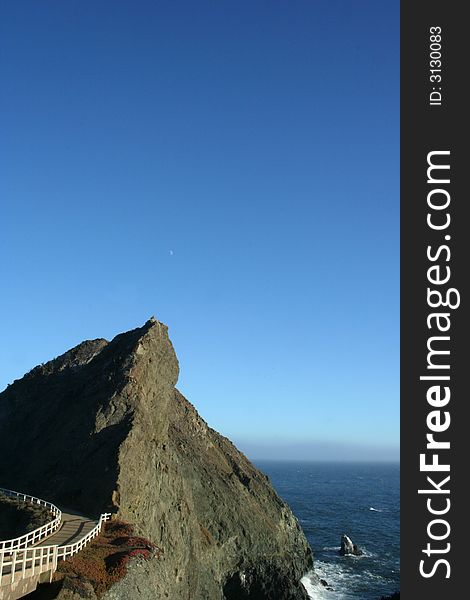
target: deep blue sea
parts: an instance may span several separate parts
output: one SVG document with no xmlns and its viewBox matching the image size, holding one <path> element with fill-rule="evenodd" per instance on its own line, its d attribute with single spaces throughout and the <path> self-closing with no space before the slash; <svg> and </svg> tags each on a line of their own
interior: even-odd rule
<svg viewBox="0 0 470 600">
<path fill-rule="evenodd" d="M 399 590 L 399 553 L 400 531 L 399 480 L 399 464 L 365 464 L 256 461 L 257 466 L 268 476 L 278 493 L 290 506 L 300 523 L 308 539 L 314 554 L 314 568 L 317 575 L 326 580 L 335 591 L 328 591 L 316 580 L 308 575 L 302 580 L 311 598 L 316 599 L 379 600 L 381 596 Z M 338 554 L 341 536 L 344 532 L 365 552 L 363 557 L 342 557 Z"/>
</svg>

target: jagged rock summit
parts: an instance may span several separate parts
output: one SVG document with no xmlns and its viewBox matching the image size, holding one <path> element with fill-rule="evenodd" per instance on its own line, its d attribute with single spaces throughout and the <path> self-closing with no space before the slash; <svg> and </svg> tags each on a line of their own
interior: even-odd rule
<svg viewBox="0 0 470 600">
<path fill-rule="evenodd" d="M 179 372 L 178 362 L 165 325 L 152 318 L 142 327 L 116 336 L 111 342 L 101 339 L 84 342 L 57 358 L 35 368 L 0 394 L 0 480 L 2 485 L 37 495 L 60 505 L 94 515 L 109 509 L 120 518 L 135 525 L 138 532 L 151 540 L 163 550 L 163 556 L 139 570 L 137 579 L 124 580 L 108 592 L 110 598 L 186 600 L 306 600 L 307 595 L 299 579 L 312 567 L 312 555 L 306 539 L 288 506 L 278 497 L 268 481 L 230 441 L 211 429 L 175 387 Z"/>
</svg>

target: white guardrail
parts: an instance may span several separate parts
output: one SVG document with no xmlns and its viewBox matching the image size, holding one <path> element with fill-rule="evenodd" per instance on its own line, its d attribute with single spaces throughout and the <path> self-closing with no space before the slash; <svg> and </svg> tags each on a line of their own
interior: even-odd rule
<svg viewBox="0 0 470 600">
<path fill-rule="evenodd" d="M 29 547 L 36 544 L 41 540 L 49 536 L 57 530 L 61 526 L 62 513 L 54 504 L 32 496 L 6 489 L 0 487 L 0 494 L 9 497 L 15 498 L 26 503 L 37 504 L 46 508 L 54 517 L 54 519 L 42 526 L 22 536 L 12 539 L 4 541 L 0 541 L 0 551 L 10 551 Z"/>
<path fill-rule="evenodd" d="M 0 585 L 12 584 L 19 580 L 49 571 L 53 573 L 57 568 L 57 562 L 76 554 L 100 533 L 104 522 L 108 521 L 111 517 L 111 513 L 103 513 L 96 526 L 77 542 L 63 546 L 43 546 L 32 548 L 23 546 L 23 538 L 36 539 L 35 543 L 46 536 L 46 533 L 40 537 L 29 537 L 38 531 L 46 528 L 58 520 L 58 524 L 52 532 L 56 530 L 60 525 L 62 514 L 58 508 L 49 502 L 25 494 L 21 494 L 0 488 L 0 492 L 5 495 L 14 496 L 27 502 L 32 502 L 46 506 L 54 515 L 56 510 L 58 516 L 50 523 L 32 532 L 14 540 L 9 540 L 0 543 Z"/>
<path fill-rule="evenodd" d="M 36 547 L 8 552 L 4 551 L 0 551 L 0 585 L 2 586 L 14 584 L 18 580 L 25 579 L 49 571 L 51 572 L 50 579 L 51 581 L 53 572 L 56 570 L 58 557 L 58 546 L 48 546 L 44 547 Z"/>
<path fill-rule="evenodd" d="M 65 558 L 70 557 L 77 553 L 84 547 L 101 532 L 102 526 L 104 522 L 108 521 L 111 517 L 111 513 L 102 513 L 97 525 L 89 532 L 85 536 L 75 543 L 63 546 L 58 546 L 58 560 L 67 559 Z"/>
</svg>

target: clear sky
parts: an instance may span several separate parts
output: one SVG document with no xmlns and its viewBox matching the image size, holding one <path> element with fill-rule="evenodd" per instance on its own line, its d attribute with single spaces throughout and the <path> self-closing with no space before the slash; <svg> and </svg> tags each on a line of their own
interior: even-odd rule
<svg viewBox="0 0 470 600">
<path fill-rule="evenodd" d="M 143 324 L 151 315 L 168 324 L 181 367 L 179 387 L 210 425 L 235 440 L 252 457 L 327 458 L 397 458 L 399 427 L 399 9 L 398 0 L 264 0 L 140 0 L 6 0 L 0 4 L 1 83 L 0 88 L 1 296 L 0 387 L 87 338 L 107 337 Z"/>
</svg>

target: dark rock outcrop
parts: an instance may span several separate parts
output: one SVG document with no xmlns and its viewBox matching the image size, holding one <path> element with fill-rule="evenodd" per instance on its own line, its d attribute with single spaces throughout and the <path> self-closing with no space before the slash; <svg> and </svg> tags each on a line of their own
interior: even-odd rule
<svg viewBox="0 0 470 600">
<path fill-rule="evenodd" d="M 136 569 L 136 581 L 130 574 L 108 592 L 110 598 L 186 600 L 197 599 L 305 600 L 307 596 L 299 578 L 312 567 L 311 551 L 297 521 L 287 505 L 278 497 L 266 478 L 225 438 L 210 428 L 175 387 L 178 375 L 178 363 L 165 325 L 152 318 L 142 327 L 117 336 L 110 342 L 102 339 L 84 342 L 56 359 L 35 368 L 0 394 L 0 485 L 37 495 L 57 504 L 93 515 L 109 509 L 125 521 L 134 524 L 137 532 L 151 540 L 164 551 L 161 558 Z"/>
<path fill-rule="evenodd" d="M 39 505 L 26 503 L 17 500 L 17 499 L 5 496 L 0 491 L 0 540 L 14 539 L 34 530 L 51 521 L 54 517 L 47 509 Z"/>
<path fill-rule="evenodd" d="M 341 546 L 339 552 L 340 556 L 346 556 L 350 555 L 357 556 L 361 556 L 363 553 L 356 544 L 354 544 L 350 538 L 346 535 L 344 533 L 341 537 Z"/>
</svg>

